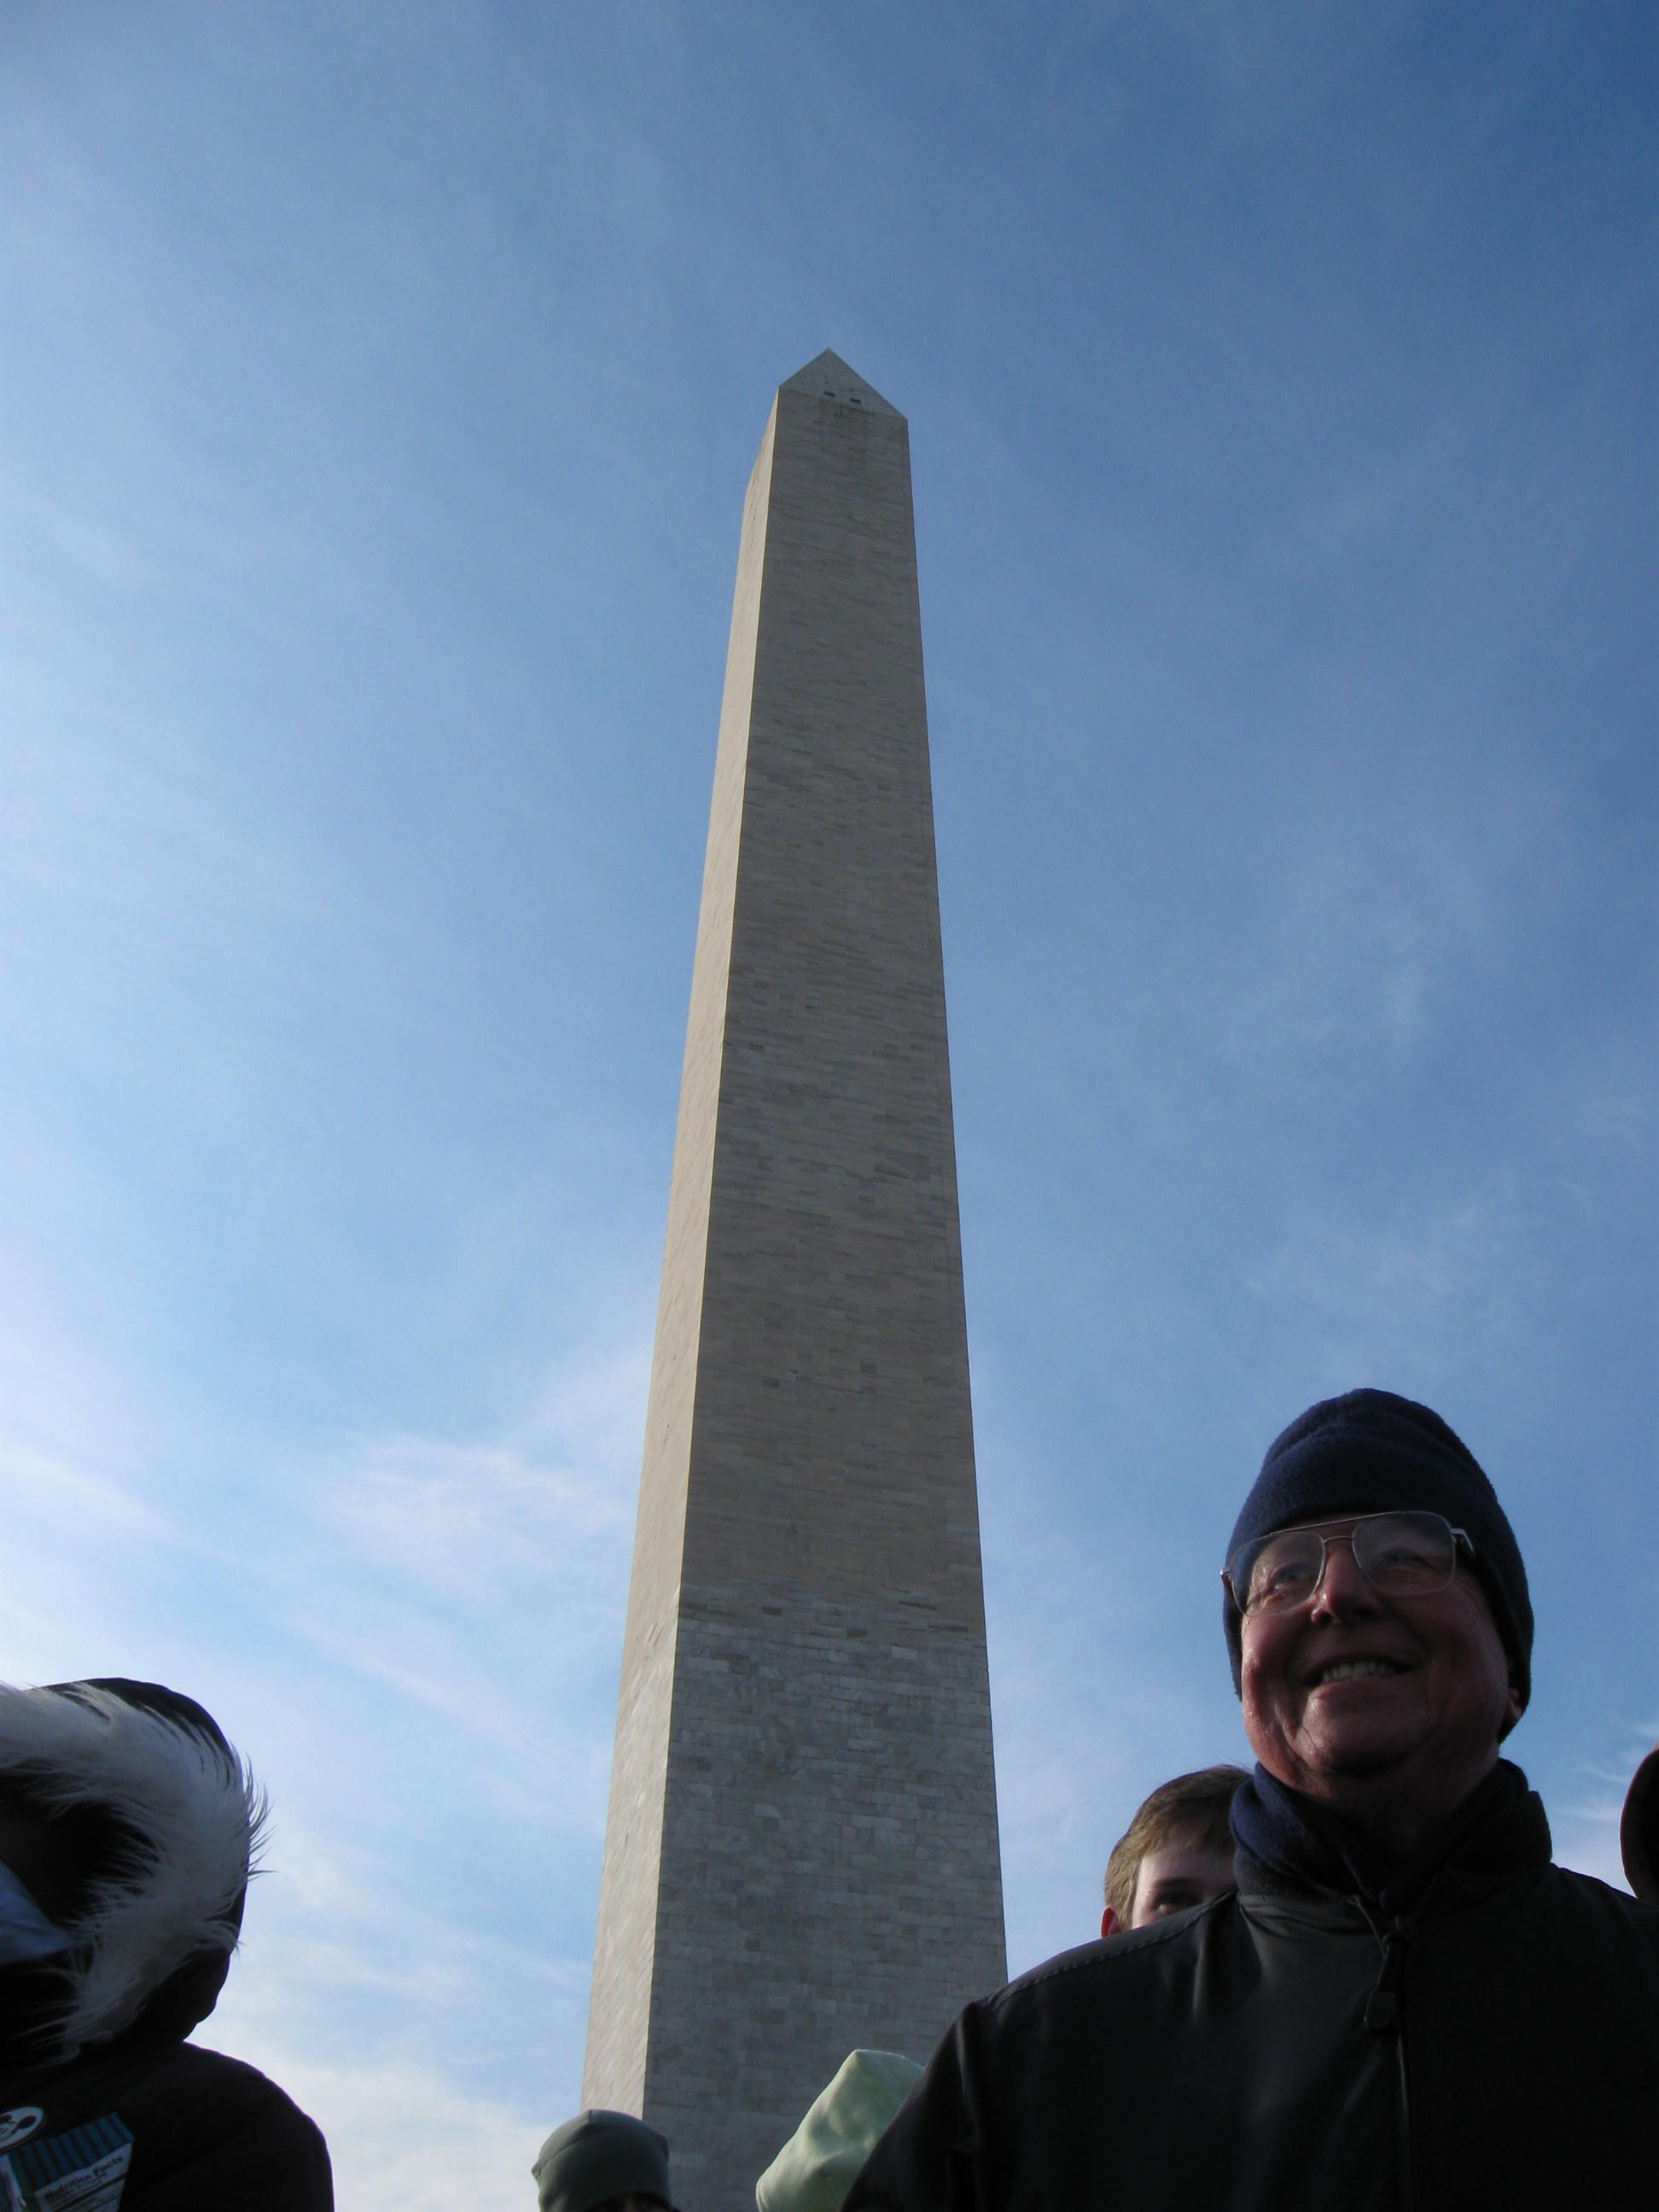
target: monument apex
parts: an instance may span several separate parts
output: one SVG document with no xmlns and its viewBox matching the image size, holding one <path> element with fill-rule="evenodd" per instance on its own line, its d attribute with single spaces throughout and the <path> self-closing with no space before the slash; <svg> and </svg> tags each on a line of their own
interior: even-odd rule
<svg viewBox="0 0 1659 2212">
<path fill-rule="evenodd" d="M 781 386 L 781 392 L 792 393 L 800 392 L 896 416 L 897 411 L 831 349 L 826 349 Z"/>
</svg>

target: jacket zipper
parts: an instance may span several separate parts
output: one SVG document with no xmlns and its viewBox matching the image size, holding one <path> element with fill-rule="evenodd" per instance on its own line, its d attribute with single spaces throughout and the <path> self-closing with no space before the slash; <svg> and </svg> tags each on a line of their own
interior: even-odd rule
<svg viewBox="0 0 1659 2212">
<path fill-rule="evenodd" d="M 1414 2212 L 1415 2201 L 1413 2135 L 1400 1985 L 1403 1969 L 1407 1922 L 1398 1919 L 1385 1934 L 1363 1898 L 1356 1894 L 1352 1899 L 1382 1947 L 1382 1959 L 1377 1978 L 1367 1999 L 1363 2017 L 1365 2028 L 1374 2034 L 1393 2033 L 1395 2043 L 1399 2120 L 1397 2137 L 1399 2212 Z"/>
</svg>

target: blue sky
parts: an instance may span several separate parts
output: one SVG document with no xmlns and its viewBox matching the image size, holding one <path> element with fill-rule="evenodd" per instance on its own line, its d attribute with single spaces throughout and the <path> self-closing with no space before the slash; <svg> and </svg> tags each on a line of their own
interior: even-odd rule
<svg viewBox="0 0 1659 2212">
<path fill-rule="evenodd" d="M 631 1522 L 742 489 L 776 383 L 830 344 L 911 418 L 1010 1946 L 1016 1969 L 1090 1931 L 1104 1852 L 1152 1782 L 1242 1747 L 1218 1627 L 1216 1571 L 1237 1502 L 1273 1433 L 1313 1397 L 1370 1380 L 1428 1398 L 1493 1474 L 1528 1556 L 1539 1621 L 1534 1703 L 1512 1747 L 1547 1797 L 1561 1857 L 1613 1876 L 1621 1787 L 1659 1723 L 1655 1073 L 1656 24 L 1641 6 L 977 9 L 456 5 L 134 7 L 9 9 L 0 27 L 0 1492 L 11 1543 L 5 1675 L 154 1674 L 205 1698 L 270 1784 L 274 1840 L 216 2034 L 287 2082 L 326 2125 L 350 2205 L 527 2202 L 534 2145 L 576 2103 Z"/>
</svg>

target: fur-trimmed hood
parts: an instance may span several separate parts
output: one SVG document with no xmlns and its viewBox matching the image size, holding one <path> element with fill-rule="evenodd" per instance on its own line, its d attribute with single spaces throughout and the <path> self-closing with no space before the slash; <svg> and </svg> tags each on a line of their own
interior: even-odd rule
<svg viewBox="0 0 1659 2212">
<path fill-rule="evenodd" d="M 97 1815 L 106 1824 L 81 1905 L 65 1922 L 76 1947 L 58 1972 L 66 1992 L 52 2038 L 60 2058 L 123 2033 L 142 2018 L 184 2035 L 212 2009 L 237 1942 L 246 1887 L 264 1817 L 264 1795 L 209 1715 L 190 1699 L 155 1685 L 106 1680 L 28 1689 L 0 1685 L 0 1778 L 49 1817 Z"/>
</svg>

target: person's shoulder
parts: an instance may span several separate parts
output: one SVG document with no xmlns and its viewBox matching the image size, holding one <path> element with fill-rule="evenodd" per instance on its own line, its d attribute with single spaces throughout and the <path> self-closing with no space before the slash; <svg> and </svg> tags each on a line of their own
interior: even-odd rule
<svg viewBox="0 0 1659 2212">
<path fill-rule="evenodd" d="M 1644 1902 L 1599 1878 L 1551 1863 L 1514 1905 L 1516 1937 L 1525 1944 L 1532 1980 L 1540 1987 L 1572 1993 L 1580 2002 L 1598 1990 L 1597 2002 L 1633 2002 L 1646 2007 L 1659 2000 L 1659 1906 Z"/>
<path fill-rule="evenodd" d="M 327 2172 L 327 2148 L 320 2129 L 283 2087 L 253 2065 L 212 2048 L 181 2041 L 157 2052 L 144 2082 L 154 2124 L 169 2134 L 185 2133 L 200 2149 L 240 2143 L 262 2146 L 259 2155 Z"/>
<path fill-rule="evenodd" d="M 173 2045 L 170 2062 L 180 2080 L 188 2080 L 204 2094 L 216 2094 L 253 2103 L 265 2103 L 276 2099 L 298 2111 L 298 2107 L 278 2084 L 252 2064 L 214 2048 L 186 2040 Z"/>
<path fill-rule="evenodd" d="M 189 2107 L 193 2158 L 206 2171 L 239 2173 L 242 2185 L 262 2192 L 248 2201 L 321 2208 L 332 2203 L 331 2164 L 323 2132 L 284 2089 L 253 2065 L 205 2046 L 187 2043 L 176 2046 L 172 2078 L 180 2107 Z"/>
<path fill-rule="evenodd" d="M 1183 1969 L 1236 1923 L 1238 1908 L 1237 1893 L 1231 1892 L 1139 1929 L 1095 1940 L 1060 1954 L 1030 1969 L 981 2002 L 977 2008 L 989 2019 L 1012 2019 L 1027 2011 L 1067 2002 L 1114 2002 L 1116 1993 L 1163 1980 Z"/>
<path fill-rule="evenodd" d="M 1562 1906 L 1599 1917 L 1610 1924 L 1626 1927 L 1640 1937 L 1659 1945 L 1659 1904 L 1646 1902 L 1593 1875 L 1551 1863 L 1545 1871 L 1542 1887 L 1544 1896 Z"/>
</svg>

